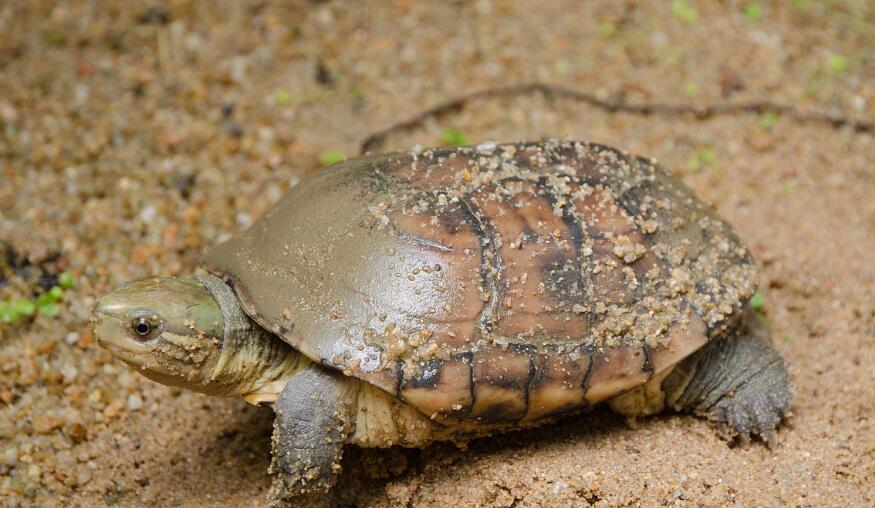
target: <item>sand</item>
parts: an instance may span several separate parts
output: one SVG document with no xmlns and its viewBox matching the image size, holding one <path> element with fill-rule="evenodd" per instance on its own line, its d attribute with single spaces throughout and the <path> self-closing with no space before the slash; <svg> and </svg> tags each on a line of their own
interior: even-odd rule
<svg viewBox="0 0 875 508">
<path fill-rule="evenodd" d="M 95 298 L 125 280 L 153 274 L 189 274 L 204 250 L 251 223 L 331 151 L 353 156 L 366 135 L 443 100 L 486 87 L 536 80 L 579 89 L 605 98 L 696 104 L 769 100 L 861 119 L 875 118 L 875 8 L 863 1 L 725 2 L 467 2 L 435 3 L 253 2 L 155 3 L 11 1 L 0 4 L 0 238 L 49 278 L 67 269 L 76 275 L 76 285 L 66 292 L 58 315 L 0 327 L 0 498 L 9 506 L 261 506 L 267 494 L 271 412 L 233 399 L 217 399 L 160 386 L 130 371 L 95 344 L 87 319 Z M 613 114 L 573 102 L 534 96 L 483 101 L 388 139 L 387 149 L 443 144 L 442 130 L 457 129 L 472 143 L 553 137 L 587 139 L 659 158 L 734 225 L 756 255 L 775 346 L 787 360 L 795 380 L 795 415 L 776 446 L 729 447 L 703 420 L 669 413 L 639 421 L 634 429 L 605 409 L 551 426 L 472 442 L 465 451 L 444 443 L 421 450 L 347 450 L 342 479 L 325 504 L 341 506 L 872 506 L 875 502 L 875 267 L 875 142 L 873 135 L 770 116 L 743 114 L 707 118 Z M 42 291 L 16 278 L 0 289 L 0 300 Z"/>
</svg>

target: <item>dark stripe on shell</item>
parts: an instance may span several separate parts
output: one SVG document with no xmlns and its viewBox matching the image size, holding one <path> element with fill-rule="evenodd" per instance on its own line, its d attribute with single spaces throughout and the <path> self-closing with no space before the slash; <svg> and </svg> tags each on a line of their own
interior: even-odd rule
<svg viewBox="0 0 875 508">
<path fill-rule="evenodd" d="M 650 373 L 652 377 L 654 369 L 652 362 L 651 363 L 652 353 L 650 347 L 645 343 L 642 348 L 645 358 L 643 366 L 643 370 Z"/>
<path fill-rule="evenodd" d="M 525 409 L 522 415 L 518 420 L 524 418 L 526 414 L 528 414 L 530 406 L 530 392 L 536 372 L 536 360 L 538 356 L 537 348 L 533 345 L 517 344 L 511 344 L 509 348 L 528 356 L 529 360 L 529 367 L 528 376 L 524 387 L 524 391 Z"/>
<path fill-rule="evenodd" d="M 480 334 L 487 333 L 493 329 L 496 310 L 500 295 L 500 287 L 498 283 L 501 279 L 502 261 L 496 245 L 495 235 L 491 225 L 481 218 L 483 212 L 466 196 L 459 200 L 462 206 L 465 218 L 474 231 L 480 242 L 481 256 L 480 276 L 481 280 L 481 302 L 484 294 L 489 293 L 489 298 L 483 304 L 480 314 L 477 319 L 480 326 Z M 490 271 L 494 264 L 499 272 L 499 276 L 493 277 Z M 492 259 L 490 264 L 490 254 Z"/>
<path fill-rule="evenodd" d="M 581 254 L 581 248 L 586 240 L 585 227 L 581 219 L 576 212 L 576 207 L 568 200 L 563 204 L 559 205 L 562 212 L 561 218 L 569 232 L 570 240 L 574 247 L 574 255 L 577 265 L 576 274 L 580 292 L 575 303 L 579 303 L 585 306 L 593 293 L 589 270 L 579 269 L 587 265 L 584 258 Z M 542 189 L 553 207 L 560 203 L 559 191 L 550 184 L 547 178 L 539 178 L 538 187 Z M 593 325 L 594 319 L 592 313 L 586 313 L 587 326 Z"/>
<path fill-rule="evenodd" d="M 589 351 L 586 346 L 581 346 L 581 351 L 586 351 L 585 355 L 589 356 L 590 360 L 588 367 L 581 384 L 584 394 L 584 401 L 586 401 L 586 395 L 589 390 L 589 385 L 590 379 L 592 375 L 594 367 L 594 358 L 593 351 Z"/>
<path fill-rule="evenodd" d="M 405 365 L 402 359 L 399 359 L 395 361 L 398 366 L 398 372 L 395 390 L 395 395 L 400 398 L 401 394 L 402 385 L 404 381 Z"/>
<path fill-rule="evenodd" d="M 464 408 L 466 414 L 469 413 L 476 403 L 477 399 L 476 394 L 476 389 L 473 370 L 473 352 L 465 352 L 460 354 L 460 357 L 464 359 L 468 366 L 469 386 L 471 402 L 467 408 Z"/>
</svg>

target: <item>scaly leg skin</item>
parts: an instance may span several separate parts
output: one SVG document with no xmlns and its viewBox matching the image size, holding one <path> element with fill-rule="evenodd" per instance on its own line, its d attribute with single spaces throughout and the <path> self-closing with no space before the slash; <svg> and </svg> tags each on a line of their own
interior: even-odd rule
<svg viewBox="0 0 875 508">
<path fill-rule="evenodd" d="M 768 331 L 761 318 L 749 313 L 738 327 L 724 338 L 715 340 L 678 365 L 663 381 L 667 405 L 678 411 L 685 411 L 707 419 L 715 424 L 722 437 L 746 444 L 757 435 L 771 447 L 776 443 L 775 430 L 784 419 L 790 416 L 791 397 L 791 381 L 786 364 L 778 353 L 768 345 Z"/>
<path fill-rule="evenodd" d="M 344 445 L 352 430 L 352 417 L 351 404 L 354 399 L 354 384 L 347 378 L 318 365 L 313 364 L 296 375 L 287 383 L 273 406 L 276 414 L 272 444 L 272 461 L 269 472 L 275 477 L 268 497 L 272 505 L 282 505 L 307 499 L 312 500 L 329 489 L 334 484 L 341 469 L 340 463 Z"/>
</svg>

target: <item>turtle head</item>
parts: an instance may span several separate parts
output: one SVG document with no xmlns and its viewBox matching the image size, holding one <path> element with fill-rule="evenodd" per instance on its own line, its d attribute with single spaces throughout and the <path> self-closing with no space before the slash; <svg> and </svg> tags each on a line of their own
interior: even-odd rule
<svg viewBox="0 0 875 508">
<path fill-rule="evenodd" d="M 212 381 L 221 356 L 224 325 L 223 313 L 217 301 L 199 280 L 186 278 L 159 277 L 125 283 L 100 299 L 93 311 L 94 330 L 100 345 L 146 376 L 163 384 L 182 387 L 213 394 L 217 388 Z"/>
</svg>

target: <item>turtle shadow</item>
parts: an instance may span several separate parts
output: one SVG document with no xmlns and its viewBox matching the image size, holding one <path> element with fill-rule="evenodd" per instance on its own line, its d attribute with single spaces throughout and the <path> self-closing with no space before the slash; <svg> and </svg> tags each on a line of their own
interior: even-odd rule
<svg viewBox="0 0 875 508">
<path fill-rule="evenodd" d="M 414 483 L 420 475 L 427 474 L 430 483 L 450 479 L 455 466 L 472 461 L 487 462 L 515 450 L 536 449 L 540 452 L 567 445 L 571 442 L 596 447 L 631 430 L 624 422 L 624 418 L 605 407 L 599 407 L 591 412 L 568 416 L 544 425 L 471 440 L 462 448 L 450 442 L 435 442 L 422 449 L 414 449 L 397 446 L 386 448 L 363 448 L 353 445 L 346 446 L 342 463 L 343 469 L 336 486 L 313 506 L 324 507 L 347 507 L 378 504 L 387 498 L 394 483 Z M 169 474 L 178 479 L 177 487 L 198 499 L 211 499 L 219 504 L 238 503 L 243 499 L 265 500 L 272 479 L 266 472 L 270 462 L 271 442 L 274 415 L 272 410 L 241 404 L 234 419 L 200 441 L 196 462 L 187 464 L 184 469 L 198 471 L 196 477 L 181 475 L 180 466 L 169 456 L 167 465 Z M 671 414 L 650 416 L 639 423 L 643 428 Z"/>
<path fill-rule="evenodd" d="M 325 498 L 325 506 L 344 507 L 377 504 L 386 497 L 391 485 L 396 482 L 415 482 L 419 474 L 428 473 L 429 482 L 439 482 L 452 476 L 455 465 L 470 461 L 488 461 L 514 450 L 531 449 L 545 451 L 575 442 L 594 447 L 631 430 L 622 416 L 605 407 L 598 407 L 592 411 L 561 418 L 553 423 L 470 440 L 464 448 L 450 442 L 435 442 L 422 449 L 408 449 L 396 446 L 386 449 L 370 449 L 348 446 L 345 451 L 343 462 L 343 471 L 337 484 L 344 487 L 331 490 Z M 653 415 L 639 423 L 643 427 L 672 415 Z"/>
</svg>

